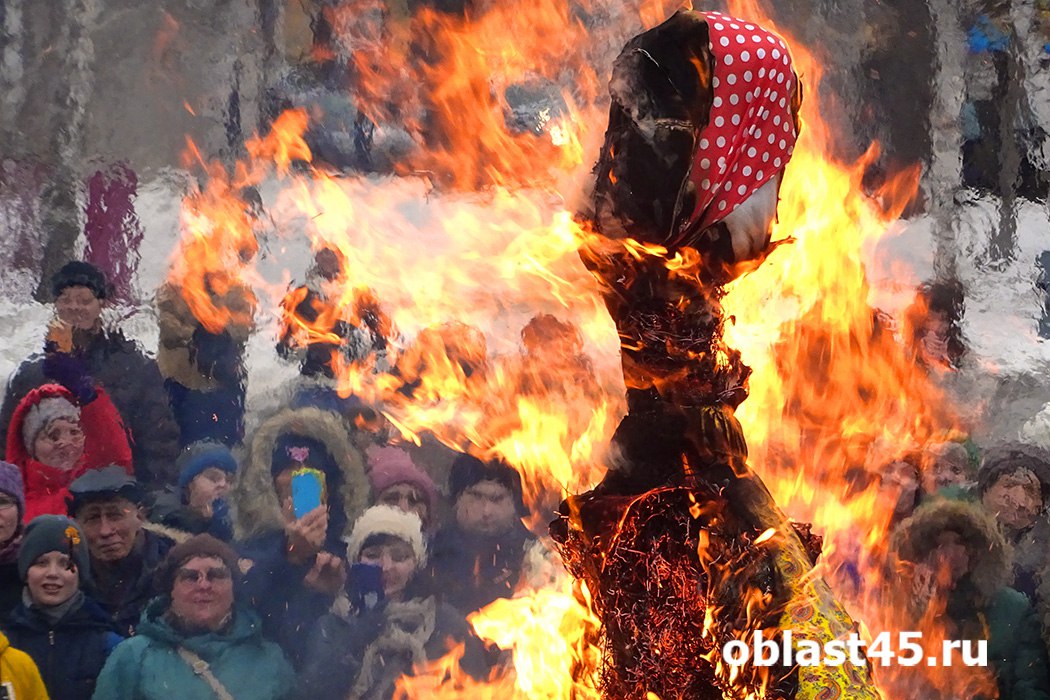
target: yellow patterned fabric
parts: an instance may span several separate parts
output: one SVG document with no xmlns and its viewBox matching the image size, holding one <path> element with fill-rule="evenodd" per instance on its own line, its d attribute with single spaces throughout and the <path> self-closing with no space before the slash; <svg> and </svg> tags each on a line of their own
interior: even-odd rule
<svg viewBox="0 0 1050 700">
<path fill-rule="evenodd" d="M 791 598 L 779 624 L 781 630 L 791 630 L 794 641 L 811 640 L 823 645 L 834 639 L 845 639 L 855 628 L 853 621 L 823 580 L 808 575 L 811 567 L 806 555 L 797 539 L 790 537 L 774 556 L 775 563 L 791 591 Z M 819 665 L 799 667 L 796 700 L 834 700 L 840 698 L 852 700 L 882 700 L 868 667 L 858 667 L 848 661 L 838 666 Z"/>
</svg>

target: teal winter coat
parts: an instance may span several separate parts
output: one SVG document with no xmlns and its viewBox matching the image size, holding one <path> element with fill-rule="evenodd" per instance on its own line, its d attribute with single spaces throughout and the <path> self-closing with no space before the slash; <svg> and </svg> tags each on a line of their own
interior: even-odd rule
<svg viewBox="0 0 1050 700">
<path fill-rule="evenodd" d="M 153 600 L 144 612 L 136 636 L 119 644 L 110 656 L 99 676 L 92 700 L 215 700 L 216 695 L 205 679 L 197 675 L 177 651 L 180 645 L 195 653 L 209 664 L 211 671 L 235 700 L 280 700 L 290 697 L 296 681 L 292 667 L 276 644 L 263 640 L 259 617 L 247 607 L 235 606 L 232 626 L 225 634 L 211 633 L 187 637 L 175 630 L 163 617 L 170 601 L 164 597 Z"/>
</svg>

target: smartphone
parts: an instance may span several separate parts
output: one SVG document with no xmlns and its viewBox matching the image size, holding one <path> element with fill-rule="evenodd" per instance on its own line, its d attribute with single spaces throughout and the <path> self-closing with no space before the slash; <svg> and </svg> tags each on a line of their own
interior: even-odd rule
<svg viewBox="0 0 1050 700">
<path fill-rule="evenodd" d="M 326 502 L 326 486 L 324 473 L 317 469 L 306 467 L 295 470 L 292 474 L 291 487 L 294 514 L 297 520 Z"/>
<path fill-rule="evenodd" d="M 353 608 L 358 612 L 362 612 L 375 609 L 384 599 L 382 576 L 382 569 L 377 565 L 358 562 L 351 565 L 348 573 L 346 587 L 347 595 Z"/>
</svg>

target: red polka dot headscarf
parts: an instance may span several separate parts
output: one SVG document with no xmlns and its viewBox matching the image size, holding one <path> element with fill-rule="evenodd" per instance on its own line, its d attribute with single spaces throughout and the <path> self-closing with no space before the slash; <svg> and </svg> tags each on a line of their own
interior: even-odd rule
<svg viewBox="0 0 1050 700">
<path fill-rule="evenodd" d="M 699 134 L 689 178 L 695 183 L 697 197 L 696 206 L 686 226 L 690 230 L 699 231 L 721 220 L 777 174 L 789 160 L 797 138 L 791 107 L 797 80 L 786 44 L 781 38 L 752 23 L 715 12 L 704 13 L 709 29 L 711 51 L 714 57 L 713 100 L 708 124 Z"/>
</svg>

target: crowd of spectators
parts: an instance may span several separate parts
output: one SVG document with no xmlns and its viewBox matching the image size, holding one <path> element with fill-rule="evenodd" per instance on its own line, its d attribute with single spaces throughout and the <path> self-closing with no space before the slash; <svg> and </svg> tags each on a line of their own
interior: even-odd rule
<svg viewBox="0 0 1050 700">
<path fill-rule="evenodd" d="M 303 347 L 291 331 L 282 335 L 279 352 L 301 364 L 303 387 L 284 408 L 244 424 L 244 340 L 252 325 L 225 334 L 205 333 L 165 287 L 158 295 L 165 368 L 100 319 L 108 288 L 102 272 L 87 263 L 71 262 L 53 280 L 56 316 L 39 355 L 28 358 L 9 380 L 1 415 L 6 416 L 6 459 L 0 465 L 0 677 L 21 698 L 393 698 L 398 679 L 458 647 L 462 672 L 483 680 L 509 659 L 507 654 L 475 637 L 467 615 L 516 592 L 535 558 L 551 556 L 541 537 L 531 531 L 520 473 L 504 462 L 457 453 L 448 468 L 435 468 L 360 420 L 365 407 L 323 389 L 332 355 L 382 353 L 380 318 L 363 331 L 345 326 L 322 352 Z M 986 639 L 1001 698 L 1050 699 L 1047 654 L 1050 645 L 1049 454 L 1030 444 L 977 445 L 960 435 L 916 446 L 896 446 L 890 459 L 866 466 L 890 529 L 885 562 L 902 610 L 919 620 L 938 609 L 939 623 L 958 638 Z M 916 363 L 931 372 L 954 372 L 965 354 L 954 329 L 959 311 L 955 294 L 925 288 L 919 292 L 928 313 L 909 328 Z M 286 311 L 318 318 L 328 297 L 321 284 L 292 291 Z M 522 333 L 527 348 L 539 327 L 555 325 L 563 337 L 572 327 L 541 317 Z M 839 571 L 859 587 L 861 570 L 846 561 Z M 317 257 L 320 279 L 332 280 L 328 255 Z M 255 308 L 244 289 L 231 297 L 241 310 Z"/>
</svg>

